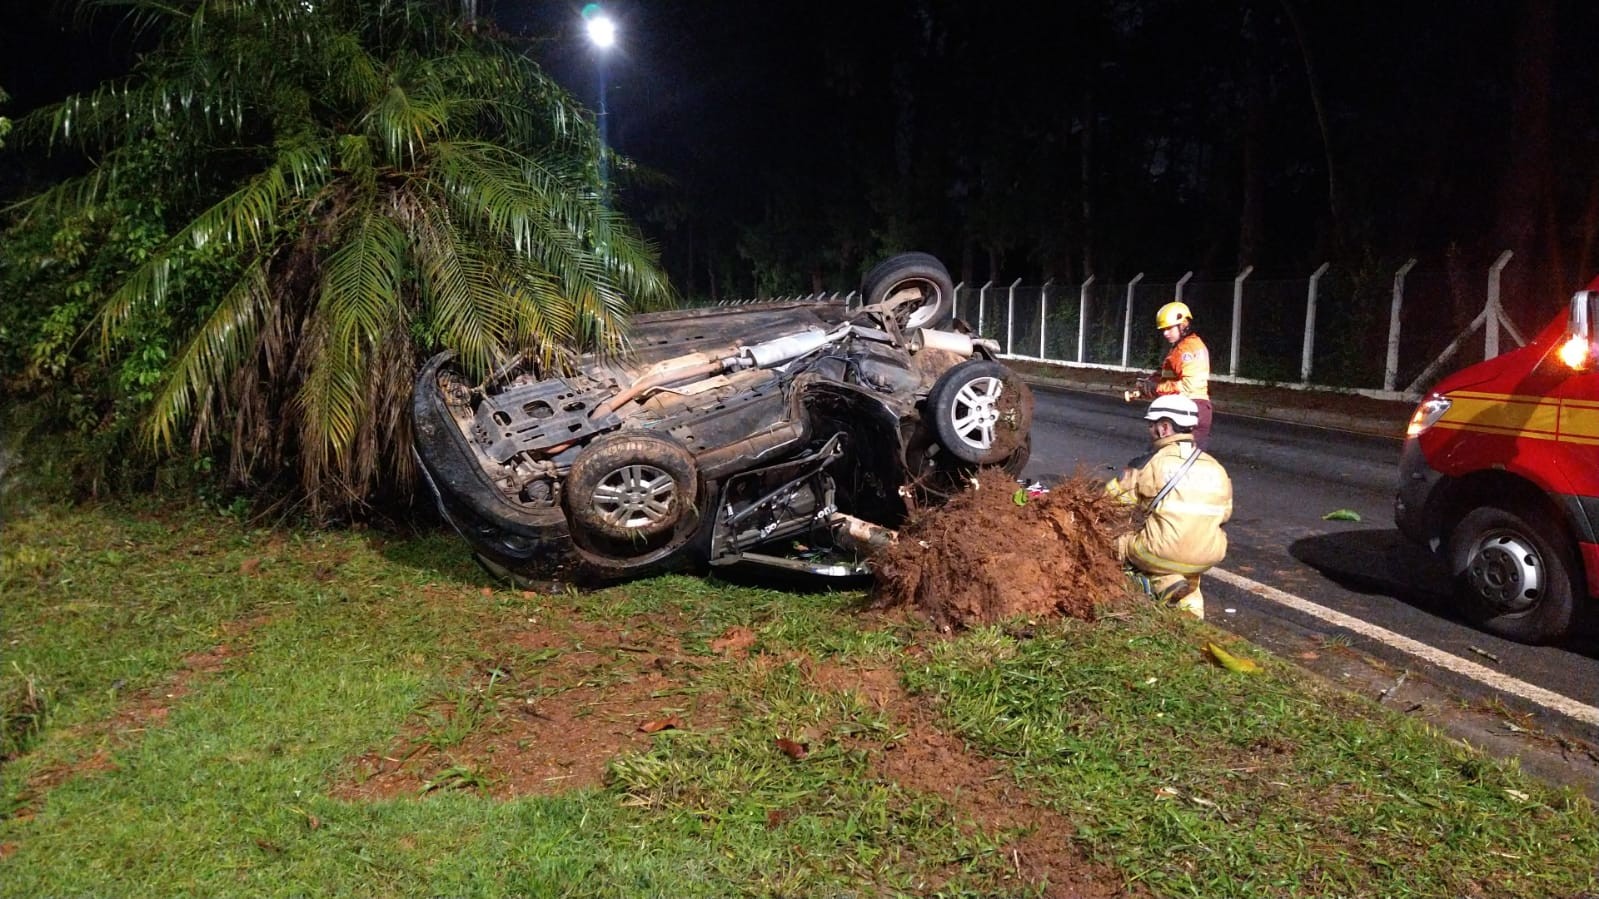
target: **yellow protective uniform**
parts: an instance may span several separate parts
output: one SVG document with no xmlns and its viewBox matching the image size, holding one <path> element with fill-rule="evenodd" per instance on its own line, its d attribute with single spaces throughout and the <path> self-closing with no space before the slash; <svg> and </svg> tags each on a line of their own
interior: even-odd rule
<svg viewBox="0 0 1599 899">
<path fill-rule="evenodd" d="M 1195 449 L 1190 434 L 1174 434 L 1156 440 L 1155 451 L 1140 468 L 1110 482 L 1106 489 L 1125 502 L 1138 504 L 1145 512 L 1141 528 L 1117 540 L 1119 558 L 1151 576 L 1151 590 L 1158 598 L 1169 599 L 1202 619 L 1203 602 L 1199 592 L 1199 575 L 1224 559 L 1228 542 L 1222 526 L 1231 518 L 1233 504 L 1231 481 L 1222 465 L 1207 453 L 1201 453 L 1156 508 L 1147 507 Z"/>
</svg>

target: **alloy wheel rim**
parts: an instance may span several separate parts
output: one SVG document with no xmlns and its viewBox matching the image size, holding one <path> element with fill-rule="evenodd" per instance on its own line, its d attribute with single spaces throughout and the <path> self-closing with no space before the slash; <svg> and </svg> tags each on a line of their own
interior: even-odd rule
<svg viewBox="0 0 1599 899">
<path fill-rule="evenodd" d="M 999 401 L 1003 391 L 1003 381 L 994 377 L 975 378 L 957 390 L 953 403 L 952 420 L 955 432 L 963 442 L 976 449 L 985 450 L 993 446 L 997 424 L 1000 418 Z"/>
<path fill-rule="evenodd" d="M 603 478 L 595 490 L 592 505 L 601 518 L 609 525 L 624 528 L 642 528 L 662 522 L 669 517 L 677 486 L 669 472 L 655 466 L 644 464 L 634 464 L 618 468 Z"/>
</svg>

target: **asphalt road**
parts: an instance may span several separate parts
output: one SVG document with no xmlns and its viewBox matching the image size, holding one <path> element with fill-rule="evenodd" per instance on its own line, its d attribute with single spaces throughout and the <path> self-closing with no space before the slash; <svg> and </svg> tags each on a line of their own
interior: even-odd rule
<svg viewBox="0 0 1599 899">
<path fill-rule="evenodd" d="M 1487 669 L 1592 707 L 1599 704 L 1599 635 L 1590 634 L 1561 647 L 1530 647 L 1505 641 L 1464 624 L 1453 612 L 1445 573 L 1429 553 L 1399 537 L 1391 518 L 1400 440 L 1218 412 L 1209 449 L 1227 469 L 1234 483 L 1235 508 L 1223 570 L 1422 643 L 1470 665 L 1432 664 L 1373 630 L 1342 626 L 1272 600 L 1240 585 L 1242 579 L 1208 576 L 1204 588 L 1208 620 L 1406 711 L 1435 718 L 1440 725 L 1492 751 L 1523 756 L 1523 762 L 1599 795 L 1599 726 L 1449 668 Z M 1149 444 L 1139 405 L 1125 405 L 1119 397 L 1035 385 L 1034 449 L 1025 475 L 1046 481 L 1081 471 L 1106 480 Z M 1324 519 L 1335 510 L 1352 510 L 1360 521 Z"/>
</svg>

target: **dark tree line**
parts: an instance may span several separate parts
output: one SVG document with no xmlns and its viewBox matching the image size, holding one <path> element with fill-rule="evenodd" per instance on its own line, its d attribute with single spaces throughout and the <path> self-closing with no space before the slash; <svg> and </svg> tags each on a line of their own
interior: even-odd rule
<svg viewBox="0 0 1599 899">
<path fill-rule="evenodd" d="M 625 198 L 660 244 L 674 283 L 691 296 L 847 287 L 872 257 L 911 246 L 937 252 L 963 280 L 1126 277 L 1137 271 L 1304 273 L 1323 263 L 1422 256 L 1424 265 L 1486 267 L 1502 248 L 1517 252 L 1507 276 L 1524 290 L 1564 293 L 1594 271 L 1599 123 L 1589 99 L 1599 87 L 1584 44 L 1598 18 L 1590 4 L 1552 0 L 1441 4 L 1314 0 L 1093 0 L 1079 3 L 990 5 L 950 0 L 889 0 L 871 4 L 777 0 L 762 4 L 650 3 L 632 8 L 632 51 L 613 65 L 613 132 L 626 152 L 672 179 L 670 187 L 631 191 Z"/>
</svg>

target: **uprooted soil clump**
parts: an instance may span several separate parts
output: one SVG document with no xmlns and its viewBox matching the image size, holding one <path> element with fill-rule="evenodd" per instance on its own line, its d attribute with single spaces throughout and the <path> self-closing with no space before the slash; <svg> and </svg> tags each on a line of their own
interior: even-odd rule
<svg viewBox="0 0 1599 899">
<path fill-rule="evenodd" d="M 1115 537 L 1129 526 L 1128 508 L 1105 495 L 1103 485 L 1081 475 L 1054 484 L 1047 492 L 1031 494 L 998 469 L 980 473 L 974 486 L 940 506 L 914 513 L 900 532 L 898 541 L 875 555 L 874 605 L 885 607 L 910 605 L 945 631 L 997 622 L 1011 617 L 1064 615 L 1092 621 L 1097 610 L 1127 599 L 1127 584 L 1114 550 Z"/>
</svg>

